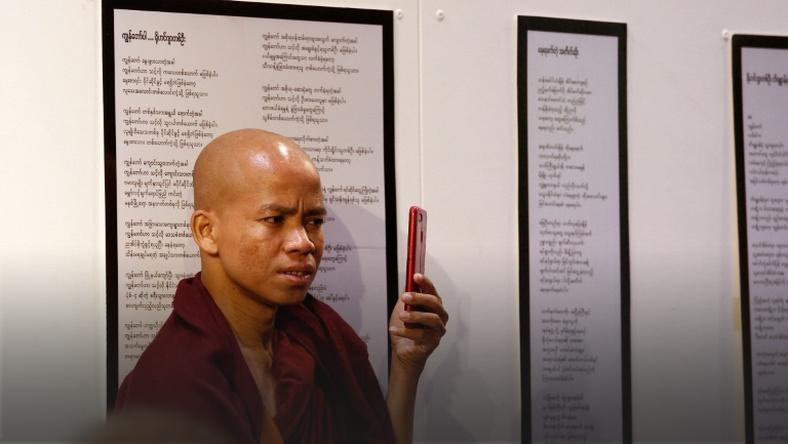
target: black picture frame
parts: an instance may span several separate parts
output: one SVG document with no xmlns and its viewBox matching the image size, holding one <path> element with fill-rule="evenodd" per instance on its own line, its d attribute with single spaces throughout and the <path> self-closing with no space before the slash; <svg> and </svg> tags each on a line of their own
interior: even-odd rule
<svg viewBox="0 0 788 444">
<path fill-rule="evenodd" d="M 731 37 L 731 56 L 733 103 L 735 164 L 736 175 L 737 212 L 739 251 L 740 291 L 742 332 L 745 426 L 745 443 L 750 444 L 755 443 L 754 424 L 754 411 L 751 318 L 750 313 L 749 260 L 746 174 L 745 167 L 744 120 L 742 74 L 742 49 L 747 48 L 760 48 L 788 50 L 788 37 L 782 36 L 736 34 Z"/>
<path fill-rule="evenodd" d="M 389 10 L 347 8 L 214 0 L 103 0 L 102 5 L 102 53 L 104 152 L 104 175 L 106 216 L 106 274 L 107 294 L 106 305 L 107 327 L 107 409 L 111 410 L 114 404 L 119 384 L 118 377 L 118 290 L 117 200 L 115 96 L 114 11 L 120 9 L 275 19 L 374 25 L 381 27 L 382 36 L 381 59 L 383 75 L 382 83 L 383 101 L 383 138 L 384 186 L 386 226 L 385 230 L 386 256 L 387 318 L 398 298 L 397 261 L 397 223 L 395 186 L 394 67 L 393 11 Z"/>
<path fill-rule="evenodd" d="M 528 80 L 527 49 L 529 31 L 540 31 L 577 34 L 611 36 L 618 39 L 618 137 L 620 233 L 621 295 L 620 313 L 621 317 L 621 372 L 623 443 L 632 443 L 630 304 L 627 153 L 627 30 L 626 23 L 618 23 L 532 16 L 517 16 L 517 79 L 518 157 L 519 303 L 522 409 L 522 442 L 532 443 L 532 423 L 530 367 L 531 363 L 530 336 L 530 289 L 528 189 L 528 171 L 527 84 Z"/>
</svg>

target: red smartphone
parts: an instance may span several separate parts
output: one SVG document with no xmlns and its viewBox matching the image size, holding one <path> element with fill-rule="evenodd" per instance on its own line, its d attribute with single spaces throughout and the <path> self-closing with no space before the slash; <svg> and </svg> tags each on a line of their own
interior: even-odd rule
<svg viewBox="0 0 788 444">
<path fill-rule="evenodd" d="M 408 240 L 407 251 L 406 274 L 406 292 L 420 292 L 421 290 L 418 285 L 414 282 L 413 277 L 415 273 L 424 273 L 425 267 L 426 241 L 426 234 L 427 212 L 423 209 L 416 206 L 412 206 L 409 211 Z M 409 311 L 412 307 L 406 303 L 405 309 Z"/>
</svg>

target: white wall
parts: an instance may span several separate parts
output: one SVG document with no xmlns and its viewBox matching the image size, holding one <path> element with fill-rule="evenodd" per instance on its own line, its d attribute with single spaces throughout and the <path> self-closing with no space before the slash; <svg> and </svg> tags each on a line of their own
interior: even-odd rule
<svg viewBox="0 0 788 444">
<path fill-rule="evenodd" d="M 721 31 L 788 34 L 788 4 L 781 0 L 624 1 L 330 0 L 298 3 L 400 9 L 403 17 L 395 20 L 398 209 L 419 202 L 430 211 L 429 272 L 438 283 L 452 316 L 443 345 L 432 358 L 420 389 L 415 435 L 423 441 L 520 441 L 520 406 L 517 271 L 515 15 L 522 14 L 624 22 L 628 23 L 630 240 L 631 254 L 634 436 L 637 442 L 743 442 L 743 406 L 736 227 L 729 47 Z M 0 220 L 0 412 L 0 432 L 6 440 L 61 439 L 103 415 L 105 391 L 104 218 L 101 102 L 100 3 L 95 0 L 4 0 L 0 9 L 0 200 L 5 211 Z M 446 13 L 442 22 L 435 18 L 438 8 Z"/>
<path fill-rule="evenodd" d="M 103 314 L 104 274 L 101 124 L 100 120 L 99 27 L 96 1 L 3 1 L 0 7 L 0 54 L 2 66 L 0 77 L 0 190 L 3 212 L 0 222 L 1 257 L 0 274 L 2 361 L 2 431 L 4 439 L 60 437 L 75 426 L 100 416 L 103 410 L 105 320 Z"/>
</svg>

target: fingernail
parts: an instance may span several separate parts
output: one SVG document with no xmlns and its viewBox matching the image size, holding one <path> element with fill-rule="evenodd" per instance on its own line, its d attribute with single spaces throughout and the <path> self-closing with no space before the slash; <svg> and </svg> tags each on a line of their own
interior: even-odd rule
<svg viewBox="0 0 788 444">
<path fill-rule="evenodd" d="M 412 294 L 408 293 L 405 293 L 403 296 L 402 300 L 408 302 L 412 301 L 413 297 Z"/>
<path fill-rule="evenodd" d="M 404 320 L 409 318 L 410 317 L 410 313 L 406 311 L 402 311 L 400 315 L 400 318 Z"/>
</svg>

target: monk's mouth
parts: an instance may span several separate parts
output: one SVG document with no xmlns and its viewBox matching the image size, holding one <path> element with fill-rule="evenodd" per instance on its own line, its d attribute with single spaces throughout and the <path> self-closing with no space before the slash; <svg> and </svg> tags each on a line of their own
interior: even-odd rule
<svg viewBox="0 0 788 444">
<path fill-rule="evenodd" d="M 314 268 L 306 266 L 308 267 L 299 267 L 295 268 L 287 269 L 280 271 L 280 275 L 290 282 L 297 285 L 309 285 L 314 275 Z"/>
</svg>

